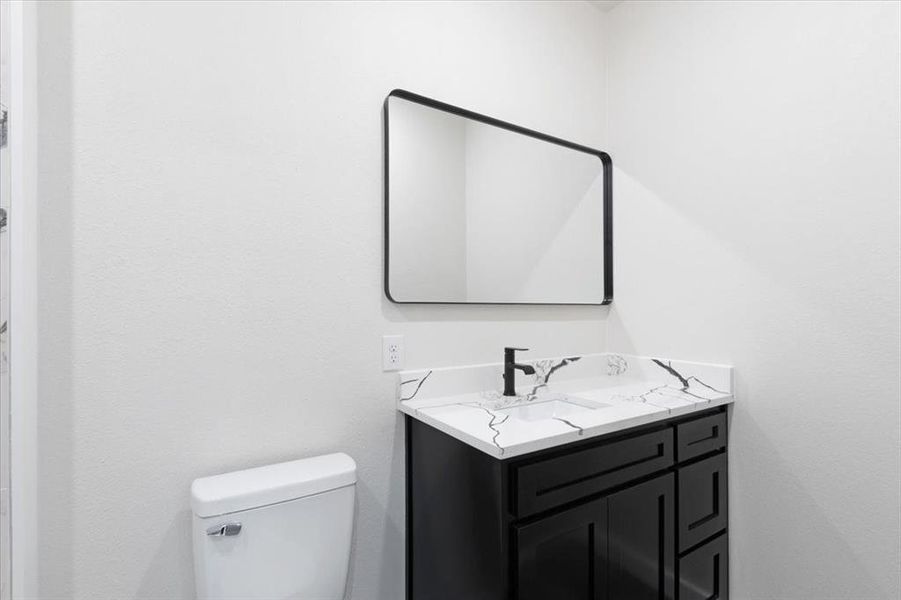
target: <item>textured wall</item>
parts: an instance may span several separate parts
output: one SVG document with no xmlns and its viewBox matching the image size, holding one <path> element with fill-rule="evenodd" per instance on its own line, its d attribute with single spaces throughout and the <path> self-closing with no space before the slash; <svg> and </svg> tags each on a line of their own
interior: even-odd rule
<svg viewBox="0 0 901 600">
<path fill-rule="evenodd" d="M 40 128 L 40 591 L 43 598 L 191 598 L 193 591 L 187 486 L 196 476 L 342 449 L 359 461 L 358 512 L 351 597 L 360 600 L 396 600 L 402 597 L 403 438 L 393 406 L 393 378 L 380 370 L 382 333 L 406 334 L 408 367 L 500 360 L 503 344 L 533 347 L 533 356 L 603 351 L 606 309 L 587 307 L 396 307 L 382 295 L 382 99 L 398 86 L 598 148 L 605 145 L 604 14 L 583 2 L 495 3 L 80 3 L 45 3 L 39 8 Z"/>
<path fill-rule="evenodd" d="M 616 173 L 616 299 L 610 322 L 610 348 L 734 364 L 738 398 L 732 422 L 731 455 L 732 599 L 895 600 L 901 595 L 899 543 L 899 341 L 899 164 L 900 4 L 893 2 L 626 2 L 609 12 L 609 136 Z"/>
</svg>

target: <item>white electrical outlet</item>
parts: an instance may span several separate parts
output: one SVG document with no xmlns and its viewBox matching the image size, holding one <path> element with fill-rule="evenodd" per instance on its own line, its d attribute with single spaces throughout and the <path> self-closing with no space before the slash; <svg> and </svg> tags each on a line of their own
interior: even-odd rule
<svg viewBox="0 0 901 600">
<path fill-rule="evenodd" d="M 404 359 L 405 355 L 404 348 L 404 335 L 385 335 L 383 338 L 383 371 L 398 371 L 404 369 Z"/>
</svg>

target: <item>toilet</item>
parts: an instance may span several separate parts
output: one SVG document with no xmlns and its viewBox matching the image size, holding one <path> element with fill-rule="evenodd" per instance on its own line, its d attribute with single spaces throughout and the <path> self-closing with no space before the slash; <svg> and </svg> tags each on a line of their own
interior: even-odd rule
<svg viewBox="0 0 901 600">
<path fill-rule="evenodd" d="M 249 599 L 284 600 L 343 600 L 345 592 L 353 529 L 356 465 L 352 458 L 342 452 L 197 479 L 191 485 L 194 568 L 197 598 L 202 600 Z"/>
</svg>

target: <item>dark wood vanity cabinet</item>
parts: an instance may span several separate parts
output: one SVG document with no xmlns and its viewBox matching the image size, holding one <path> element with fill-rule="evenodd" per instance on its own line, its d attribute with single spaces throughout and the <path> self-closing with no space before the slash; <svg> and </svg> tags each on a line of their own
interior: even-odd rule
<svg viewBox="0 0 901 600">
<path fill-rule="evenodd" d="M 674 532 L 674 475 L 668 474 L 631 487 L 606 497 L 591 501 L 524 525 L 515 526 L 516 596 L 519 600 L 544 600 L 550 598 L 566 598 L 574 600 L 592 600 L 611 598 L 628 598 L 632 600 L 657 600 L 674 597 L 675 577 Z"/>
<path fill-rule="evenodd" d="M 697 414 L 500 461 L 415 419 L 406 416 L 407 449 L 407 599 L 414 600 L 728 600 L 726 408 L 722 407 Z"/>
</svg>

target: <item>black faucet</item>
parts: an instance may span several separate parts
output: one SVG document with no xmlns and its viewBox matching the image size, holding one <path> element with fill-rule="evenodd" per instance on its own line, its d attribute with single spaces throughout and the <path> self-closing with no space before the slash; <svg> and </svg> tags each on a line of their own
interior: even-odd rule
<svg viewBox="0 0 901 600">
<path fill-rule="evenodd" d="M 504 366 L 504 396 L 516 396 L 515 385 L 515 369 L 521 370 L 526 374 L 535 374 L 535 369 L 530 365 L 515 363 L 515 353 L 518 351 L 526 351 L 529 349 L 519 348 L 505 347 L 504 351 L 505 355 Z"/>
</svg>

